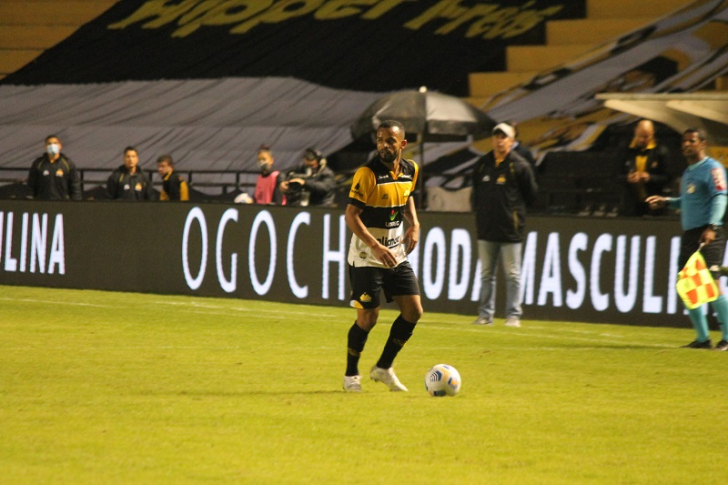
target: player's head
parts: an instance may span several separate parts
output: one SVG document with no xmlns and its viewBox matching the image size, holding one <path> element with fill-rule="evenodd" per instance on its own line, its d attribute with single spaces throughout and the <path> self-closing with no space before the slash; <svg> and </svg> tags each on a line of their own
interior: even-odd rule
<svg viewBox="0 0 728 485">
<path fill-rule="evenodd" d="M 174 169 L 174 163 L 171 155 L 166 154 L 159 157 L 157 161 L 158 172 L 161 177 L 165 177 L 167 174 L 171 173 Z"/>
<path fill-rule="evenodd" d="M 405 137 L 405 130 L 403 124 L 395 120 L 387 120 L 380 124 L 377 129 L 376 136 L 377 150 L 381 160 L 387 163 L 392 163 L 396 160 L 400 159 L 402 151 L 408 143 Z"/>
<path fill-rule="evenodd" d="M 683 155 L 690 161 L 697 161 L 704 158 L 707 145 L 707 134 L 703 129 L 695 128 L 688 128 L 683 133 L 681 146 Z"/>
<path fill-rule="evenodd" d="M 633 144 L 635 147 L 643 149 L 648 147 L 648 146 L 654 139 L 654 126 L 652 121 L 645 119 L 641 119 L 637 124 L 635 128 L 634 135 Z"/>
</svg>

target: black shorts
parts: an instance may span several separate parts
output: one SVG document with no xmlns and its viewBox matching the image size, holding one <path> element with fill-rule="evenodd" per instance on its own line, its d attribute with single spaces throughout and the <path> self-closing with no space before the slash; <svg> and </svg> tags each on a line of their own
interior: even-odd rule
<svg viewBox="0 0 728 485">
<path fill-rule="evenodd" d="M 700 251 L 714 279 L 718 279 L 721 275 L 718 269 L 723 263 L 725 248 L 725 232 L 723 228 L 719 227 L 716 232 L 716 237 L 714 241 L 709 244 L 704 246 Z M 682 235 L 681 240 L 681 247 L 678 262 L 678 271 L 682 270 L 690 257 L 697 251 L 700 245 L 699 239 L 706 226 L 685 231 Z"/>
<path fill-rule="evenodd" d="M 409 262 L 405 261 L 394 268 L 361 267 L 349 266 L 349 272 L 352 291 L 351 296 L 351 306 L 357 308 L 372 309 L 380 307 L 380 289 L 384 290 L 386 301 L 391 302 L 395 296 L 414 295 L 420 295 L 418 282 Z"/>
</svg>

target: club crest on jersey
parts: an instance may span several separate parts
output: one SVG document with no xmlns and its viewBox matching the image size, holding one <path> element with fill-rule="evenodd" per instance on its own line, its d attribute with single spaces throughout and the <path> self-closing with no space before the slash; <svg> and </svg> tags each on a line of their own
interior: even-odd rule
<svg viewBox="0 0 728 485">
<path fill-rule="evenodd" d="M 696 188 L 694 184 L 693 183 L 689 183 L 687 187 L 686 191 L 688 194 L 692 194 L 695 192 Z"/>
</svg>

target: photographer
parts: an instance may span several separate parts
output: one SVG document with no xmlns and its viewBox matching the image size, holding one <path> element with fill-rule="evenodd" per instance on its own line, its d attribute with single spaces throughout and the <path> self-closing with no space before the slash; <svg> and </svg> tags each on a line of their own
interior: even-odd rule
<svg viewBox="0 0 728 485">
<path fill-rule="evenodd" d="M 284 177 L 283 174 L 279 185 L 280 191 L 286 195 L 286 205 L 303 207 L 308 206 L 332 206 L 335 194 L 335 183 L 333 171 L 326 166 L 326 160 L 319 151 L 309 147 L 304 153 L 302 165 L 289 171 Z"/>
</svg>

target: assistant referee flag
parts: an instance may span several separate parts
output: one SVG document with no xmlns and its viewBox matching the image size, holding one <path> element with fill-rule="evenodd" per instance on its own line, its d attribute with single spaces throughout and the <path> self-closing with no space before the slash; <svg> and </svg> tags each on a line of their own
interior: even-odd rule
<svg viewBox="0 0 728 485">
<path fill-rule="evenodd" d="M 694 309 L 706 303 L 716 300 L 720 295 L 719 289 L 709 270 L 701 253 L 697 251 L 690 257 L 685 266 L 678 274 L 678 278 L 676 288 L 679 295 L 688 309 Z"/>
</svg>

